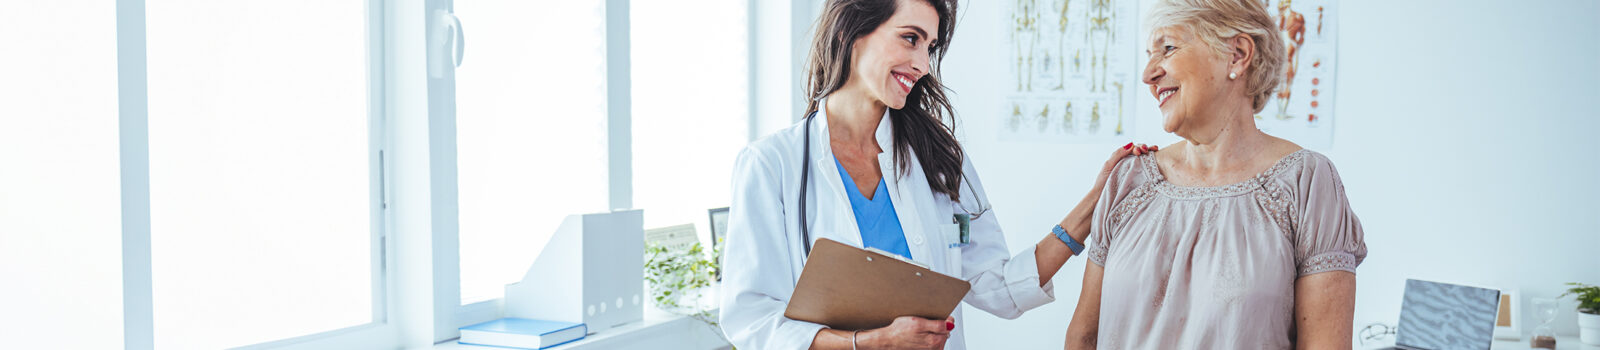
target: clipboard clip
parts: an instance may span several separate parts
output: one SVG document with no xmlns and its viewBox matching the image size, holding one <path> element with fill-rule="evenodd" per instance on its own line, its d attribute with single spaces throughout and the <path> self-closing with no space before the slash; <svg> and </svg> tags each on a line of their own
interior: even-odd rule
<svg viewBox="0 0 1600 350">
<path fill-rule="evenodd" d="M 864 250 L 882 255 L 920 267 L 924 269 L 933 270 L 930 266 L 921 262 L 915 261 L 893 253 L 873 247 L 865 247 Z M 873 261 L 873 257 L 867 255 L 866 260 L 869 261 Z"/>
</svg>

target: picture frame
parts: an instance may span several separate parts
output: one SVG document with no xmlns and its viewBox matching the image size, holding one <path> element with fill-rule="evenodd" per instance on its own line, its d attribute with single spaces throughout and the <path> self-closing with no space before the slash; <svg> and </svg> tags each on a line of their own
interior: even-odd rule
<svg viewBox="0 0 1600 350">
<path fill-rule="evenodd" d="M 720 239 L 725 238 L 727 226 L 727 221 L 729 213 L 729 207 L 723 207 L 719 208 L 713 208 L 708 210 L 709 226 L 709 230 L 711 234 L 711 244 L 715 245 Z"/>
<path fill-rule="evenodd" d="M 1494 332 L 1494 339 L 1520 340 L 1522 337 L 1521 331 L 1522 319 L 1521 303 L 1522 295 L 1518 289 L 1501 289 L 1500 299 Z"/>
<path fill-rule="evenodd" d="M 709 229 L 712 248 L 715 251 L 715 247 L 723 241 L 727 234 L 727 224 L 729 213 L 729 207 L 723 207 L 719 208 L 708 209 Z M 715 262 L 718 267 L 715 278 L 719 283 L 722 279 L 722 256 L 715 256 Z"/>
</svg>

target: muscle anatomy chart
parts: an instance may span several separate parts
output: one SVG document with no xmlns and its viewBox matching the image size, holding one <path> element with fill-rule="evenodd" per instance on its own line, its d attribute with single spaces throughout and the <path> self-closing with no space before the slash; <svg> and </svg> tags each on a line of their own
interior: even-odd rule
<svg viewBox="0 0 1600 350">
<path fill-rule="evenodd" d="M 1334 109 L 1338 20 L 1336 0 L 1264 0 L 1276 19 L 1278 33 L 1284 40 L 1287 56 L 1283 79 L 1276 92 L 1257 116 L 1257 126 L 1264 131 L 1314 149 L 1325 149 L 1331 145 Z"/>
</svg>

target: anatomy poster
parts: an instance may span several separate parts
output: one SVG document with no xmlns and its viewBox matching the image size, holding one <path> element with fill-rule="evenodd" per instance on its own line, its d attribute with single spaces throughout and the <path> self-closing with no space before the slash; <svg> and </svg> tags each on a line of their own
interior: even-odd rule
<svg viewBox="0 0 1600 350">
<path fill-rule="evenodd" d="M 1091 143 L 1112 142 L 1130 138 L 1133 127 L 1135 98 L 1142 88 L 1138 76 L 1142 63 L 1138 54 L 1138 23 L 1137 2 L 1128 0 L 1008 0 L 1011 6 L 1005 11 L 1008 36 L 1007 44 L 1008 91 L 998 130 L 1002 141 L 1070 143 Z"/>
<path fill-rule="evenodd" d="M 1283 80 L 1276 92 L 1268 101 L 1263 110 L 1256 115 L 1256 127 L 1272 135 L 1284 138 L 1307 148 L 1325 150 L 1331 146 L 1333 132 L 1336 67 L 1337 20 L 1337 0 L 1268 0 L 1268 12 L 1273 14 L 1278 25 L 1278 32 L 1284 39 L 1288 55 Z"/>
</svg>

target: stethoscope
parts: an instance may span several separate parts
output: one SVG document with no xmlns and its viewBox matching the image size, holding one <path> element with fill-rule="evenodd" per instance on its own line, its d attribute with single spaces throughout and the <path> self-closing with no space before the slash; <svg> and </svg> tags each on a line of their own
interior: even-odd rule
<svg viewBox="0 0 1600 350">
<path fill-rule="evenodd" d="M 809 166 L 811 162 L 810 157 L 810 136 L 811 124 L 817 112 L 814 111 L 805 116 L 802 167 L 802 172 L 799 201 L 799 225 L 801 230 L 804 255 L 803 259 L 809 257 L 811 250 L 811 241 L 809 237 L 807 218 L 807 203 Z"/>
<path fill-rule="evenodd" d="M 806 258 L 811 252 L 811 241 L 809 237 L 809 232 L 807 218 L 807 202 L 809 169 L 811 164 L 810 153 L 810 137 L 811 123 L 818 112 L 814 111 L 805 116 L 804 129 L 802 168 L 799 202 L 799 225 L 801 230 L 803 251 Z M 981 199 L 977 199 L 980 209 L 977 214 L 967 210 L 964 206 L 960 206 L 971 221 L 975 221 L 990 209 Z M 971 185 L 967 178 L 963 176 L 963 180 L 970 189 Z"/>
</svg>

